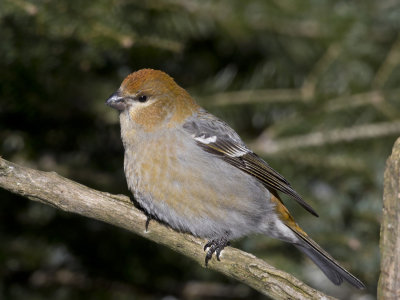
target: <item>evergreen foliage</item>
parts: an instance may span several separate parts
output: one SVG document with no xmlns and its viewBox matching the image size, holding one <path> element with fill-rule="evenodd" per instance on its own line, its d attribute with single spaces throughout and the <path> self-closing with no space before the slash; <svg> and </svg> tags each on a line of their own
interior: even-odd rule
<svg viewBox="0 0 400 300">
<path fill-rule="evenodd" d="M 54 171 L 91 187 L 110 192 L 128 194 L 122 168 L 123 152 L 116 113 L 103 104 L 128 73 L 144 67 L 160 69 L 170 74 L 205 107 L 235 128 L 252 148 L 290 181 L 292 185 L 320 214 L 316 219 L 287 198 L 283 199 L 298 222 L 312 237 L 369 286 L 365 291 L 355 291 L 350 286 L 335 287 L 308 261 L 291 246 L 255 235 L 236 242 L 236 246 L 256 254 L 276 266 L 294 274 L 317 288 L 341 298 L 359 299 L 367 294 L 374 298 L 379 270 L 379 233 L 384 165 L 396 137 L 400 135 L 400 3 L 393 1 L 274 0 L 228 1 L 173 0 L 119 1 L 113 0 L 87 1 L 4 0 L 0 4 L 0 155 L 9 160 L 43 170 Z M 0 190 L 0 299 L 156 299 L 164 297 L 222 299 L 224 293 L 233 298 L 262 298 L 252 290 L 204 269 L 170 250 L 104 224 L 60 212 Z"/>
</svg>

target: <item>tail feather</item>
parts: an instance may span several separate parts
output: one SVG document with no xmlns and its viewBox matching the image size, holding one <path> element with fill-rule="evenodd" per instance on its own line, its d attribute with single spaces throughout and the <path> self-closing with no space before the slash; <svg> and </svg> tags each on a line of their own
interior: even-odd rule
<svg viewBox="0 0 400 300">
<path fill-rule="evenodd" d="M 315 242 L 307 236 L 301 234 L 292 229 L 292 231 L 300 238 L 300 243 L 295 245 L 298 249 L 309 257 L 323 272 L 334 284 L 339 285 L 345 280 L 354 286 L 360 289 L 365 288 L 365 285 L 357 278 L 345 269 L 338 264 L 335 260 Z"/>
<path fill-rule="evenodd" d="M 360 289 L 364 288 L 365 286 L 362 282 L 342 267 L 325 251 L 315 242 L 310 238 L 307 235 L 296 223 L 280 199 L 276 191 L 271 191 L 271 200 L 275 205 L 275 210 L 279 217 L 279 222 L 276 223 L 277 227 L 276 229 L 281 229 L 279 233 L 273 232 L 269 232 L 269 234 L 277 238 L 293 243 L 296 247 L 310 258 L 323 272 L 334 284 L 339 285 L 345 280 L 356 287 Z M 291 230 L 298 238 L 294 240 L 292 234 L 289 238 L 281 226 L 285 226 Z"/>
</svg>

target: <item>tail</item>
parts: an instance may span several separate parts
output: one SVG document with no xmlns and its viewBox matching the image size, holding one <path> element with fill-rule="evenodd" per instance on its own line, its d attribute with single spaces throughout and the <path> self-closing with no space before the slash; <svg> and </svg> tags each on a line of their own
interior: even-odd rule
<svg viewBox="0 0 400 300">
<path fill-rule="evenodd" d="M 268 233 L 271 235 L 282 240 L 293 243 L 296 247 L 310 258 L 323 272 L 334 284 L 339 285 L 345 280 L 354 286 L 360 289 L 365 288 L 365 285 L 353 275 L 342 267 L 325 251 L 315 242 L 310 238 L 307 235 L 296 223 L 291 215 L 280 199 L 276 191 L 271 191 L 271 200 L 275 205 L 275 209 L 279 219 L 279 223 L 288 228 L 297 236 L 297 241 L 294 241 L 293 236 L 290 238 L 285 237 L 284 231 L 280 232 L 284 235 Z"/>
<path fill-rule="evenodd" d="M 294 233 L 298 236 L 300 243 L 294 244 L 298 249 L 309 257 L 322 271 L 334 284 L 339 285 L 345 280 L 354 286 L 360 289 L 365 288 L 365 285 L 357 278 L 341 266 L 325 251 L 315 242 L 307 236 L 289 227 Z"/>
</svg>

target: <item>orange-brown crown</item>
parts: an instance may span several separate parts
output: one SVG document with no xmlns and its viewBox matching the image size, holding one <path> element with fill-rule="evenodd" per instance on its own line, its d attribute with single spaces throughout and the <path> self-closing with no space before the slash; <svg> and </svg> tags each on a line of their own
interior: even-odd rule
<svg viewBox="0 0 400 300">
<path fill-rule="evenodd" d="M 139 106 L 133 111 L 131 111 L 131 119 L 149 130 L 156 127 L 162 122 L 166 116 L 171 115 L 170 121 L 168 126 L 174 126 L 174 124 L 181 122 L 189 116 L 193 114 L 199 107 L 191 96 L 182 88 L 176 83 L 172 77 L 162 71 L 150 69 L 142 69 L 127 76 L 122 83 L 119 91 L 125 96 L 140 94 L 146 94 L 156 100 L 150 105 Z"/>
<path fill-rule="evenodd" d="M 144 90 L 149 90 L 154 93 L 159 94 L 182 93 L 182 88 L 178 86 L 172 77 L 162 71 L 150 69 L 141 69 L 127 76 L 121 84 L 121 88 L 122 92 L 127 93 L 133 93 Z"/>
</svg>

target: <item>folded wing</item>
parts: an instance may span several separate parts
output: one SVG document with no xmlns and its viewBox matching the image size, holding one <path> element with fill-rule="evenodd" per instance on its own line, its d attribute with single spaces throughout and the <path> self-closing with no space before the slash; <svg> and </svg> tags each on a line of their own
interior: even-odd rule
<svg viewBox="0 0 400 300">
<path fill-rule="evenodd" d="M 314 209 L 302 199 L 300 195 L 294 190 L 286 179 L 271 167 L 262 159 L 250 150 L 239 137 L 237 133 L 224 122 L 204 110 L 200 110 L 196 117 L 188 120 L 184 125 L 185 130 L 191 135 L 198 145 L 206 151 L 219 157 L 228 163 L 253 176 L 259 180 L 266 188 L 279 191 L 289 195 L 299 203 L 305 209 L 315 216 L 318 216 Z"/>
</svg>

